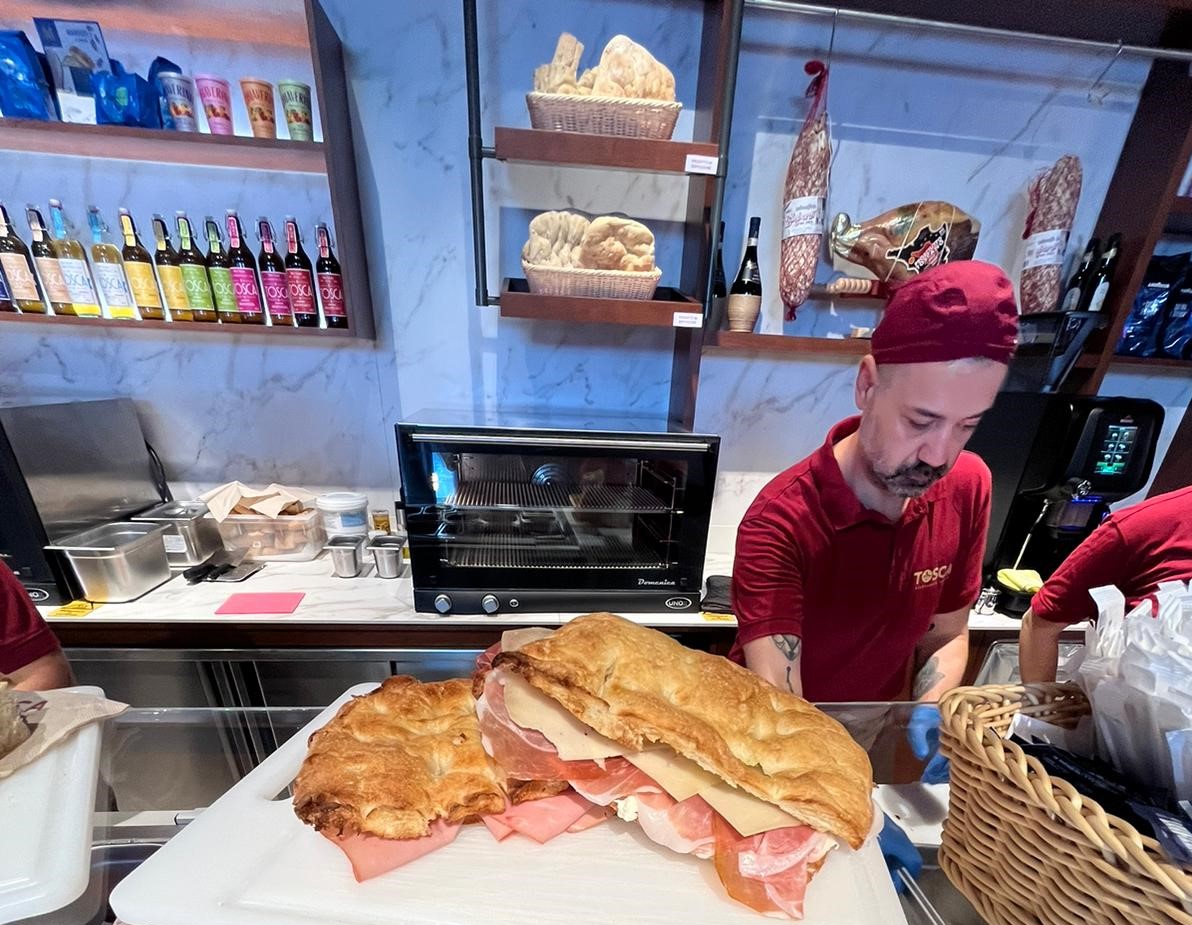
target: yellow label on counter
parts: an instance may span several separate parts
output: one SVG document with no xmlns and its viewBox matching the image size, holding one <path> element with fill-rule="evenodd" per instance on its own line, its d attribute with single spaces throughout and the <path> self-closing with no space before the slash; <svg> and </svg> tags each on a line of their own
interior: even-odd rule
<svg viewBox="0 0 1192 925">
<path fill-rule="evenodd" d="M 702 615 L 703 619 L 707 622 L 727 622 L 731 623 L 736 622 L 734 614 L 726 614 L 703 612 Z"/>
<path fill-rule="evenodd" d="M 87 616 L 102 605 L 83 600 L 75 600 L 50 612 L 49 616 L 54 617 L 67 617 L 78 618 Z"/>
</svg>

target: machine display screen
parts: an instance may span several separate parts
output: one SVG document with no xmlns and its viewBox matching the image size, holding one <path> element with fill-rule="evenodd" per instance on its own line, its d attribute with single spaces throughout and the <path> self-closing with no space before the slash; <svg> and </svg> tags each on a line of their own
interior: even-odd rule
<svg viewBox="0 0 1192 925">
<path fill-rule="evenodd" d="M 1118 476 L 1125 474 L 1135 448 L 1139 427 L 1135 425 L 1110 425 L 1095 457 L 1094 464 L 1094 475 L 1099 476 Z"/>
</svg>

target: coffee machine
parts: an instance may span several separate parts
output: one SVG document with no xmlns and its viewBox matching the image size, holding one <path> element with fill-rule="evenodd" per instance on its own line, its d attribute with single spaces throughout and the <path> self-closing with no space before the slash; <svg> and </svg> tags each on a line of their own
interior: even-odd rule
<svg viewBox="0 0 1192 925">
<path fill-rule="evenodd" d="M 1027 392 L 1003 392 L 983 419 L 967 448 L 984 458 L 993 475 L 992 507 L 984 565 L 985 585 L 996 585 L 996 573 L 1003 568 L 1035 569 L 1045 581 L 1059 565 L 1104 520 L 1111 504 L 1140 490 L 1149 479 L 1163 417 L 1163 407 L 1148 399 L 1088 397 Z M 1003 595 L 1000 610 L 1023 612 L 1030 600 L 1012 601 Z"/>
</svg>

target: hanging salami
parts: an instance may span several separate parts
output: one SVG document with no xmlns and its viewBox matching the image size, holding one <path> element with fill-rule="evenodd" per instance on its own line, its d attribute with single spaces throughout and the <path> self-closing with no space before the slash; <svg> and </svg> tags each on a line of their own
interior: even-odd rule
<svg viewBox="0 0 1192 925">
<path fill-rule="evenodd" d="M 1063 264 L 1068 238 L 1073 222 L 1082 184 L 1081 160 L 1073 155 L 1064 155 L 1053 166 L 1034 177 L 1029 186 L 1029 209 L 1023 233 L 1026 242 L 1020 285 L 1020 311 L 1024 314 L 1056 310 L 1061 293 Z"/>
<path fill-rule="evenodd" d="M 780 294 L 786 310 L 786 320 L 794 320 L 797 307 L 806 300 L 814 279 L 821 247 L 829 169 L 830 152 L 826 106 L 827 68 L 821 61 L 814 60 L 805 65 L 805 72 L 813 77 L 805 94 L 812 102 L 794 146 L 788 167 L 783 194 L 783 222 L 780 267 Z"/>
</svg>

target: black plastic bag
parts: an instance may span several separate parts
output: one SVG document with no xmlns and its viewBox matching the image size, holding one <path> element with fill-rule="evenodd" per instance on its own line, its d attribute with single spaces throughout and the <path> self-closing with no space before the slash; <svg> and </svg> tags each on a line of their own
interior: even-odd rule
<svg viewBox="0 0 1192 925">
<path fill-rule="evenodd" d="M 1143 284 L 1136 297 L 1115 352 L 1120 355 L 1152 357 L 1159 353 L 1168 303 L 1173 292 L 1186 273 L 1192 254 L 1185 253 L 1168 256 L 1156 256 L 1151 258 Z"/>
</svg>

